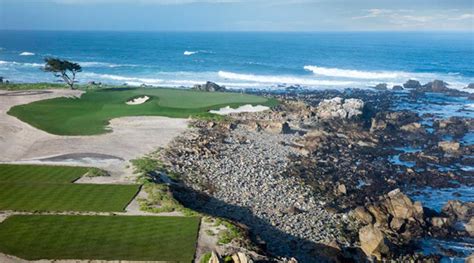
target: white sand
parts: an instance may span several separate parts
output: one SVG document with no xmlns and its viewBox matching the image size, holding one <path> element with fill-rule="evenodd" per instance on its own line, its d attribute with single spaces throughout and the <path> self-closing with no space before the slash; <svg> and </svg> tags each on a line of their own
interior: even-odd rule
<svg viewBox="0 0 474 263">
<path fill-rule="evenodd" d="M 247 104 L 234 109 L 229 106 L 222 108 L 218 110 L 214 110 L 208 111 L 211 113 L 221 115 L 227 115 L 235 113 L 237 113 L 260 112 L 271 109 L 269 107 L 260 105 L 254 106 Z"/>
<path fill-rule="evenodd" d="M 139 97 L 132 100 L 126 102 L 127 105 L 137 105 L 142 104 L 149 100 L 150 98 L 147 96 L 142 96 L 144 97 Z"/>
<path fill-rule="evenodd" d="M 140 157 L 167 145 L 175 137 L 187 129 L 188 123 L 186 119 L 175 119 L 163 117 L 127 117 L 112 119 L 109 126 L 112 132 L 106 134 L 90 136 L 63 136 L 53 135 L 33 127 L 6 113 L 12 106 L 50 98 L 66 96 L 80 96 L 83 92 L 75 90 L 53 90 L 46 93 L 32 92 L 33 95 L 28 95 L 23 92 L 15 96 L 2 96 L 2 94 L 16 94 L 12 92 L 0 91 L 0 162 L 37 163 L 62 164 L 84 166 L 94 166 L 108 170 L 112 176 L 103 178 L 81 179 L 90 183 L 121 183 L 130 182 L 131 169 L 126 169 L 129 160 Z M 56 160 L 41 161 L 41 159 L 64 155 L 72 153 L 73 157 Z M 98 158 L 94 154 L 108 155 L 112 158 Z M 74 154 L 82 156 L 74 159 Z M 92 157 L 87 158 L 88 154 Z"/>
</svg>

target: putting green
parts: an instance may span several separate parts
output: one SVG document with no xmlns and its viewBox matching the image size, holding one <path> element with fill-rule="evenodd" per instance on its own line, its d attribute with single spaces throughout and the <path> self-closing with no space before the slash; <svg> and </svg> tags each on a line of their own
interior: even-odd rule
<svg viewBox="0 0 474 263">
<path fill-rule="evenodd" d="M 14 255 L 27 260 L 50 259 L 77 259 L 157 261 L 178 262 L 192 262 L 196 248 L 196 243 L 199 224 L 199 218 L 189 217 L 99 216 L 67 216 L 33 215 L 25 216 L 10 216 L 0 224 L 0 251 L 4 253 Z"/>
<path fill-rule="evenodd" d="M 8 113 L 33 126 L 50 133 L 60 135 L 93 135 L 107 132 L 106 127 L 111 119 L 119 117 L 132 116 L 164 116 L 178 118 L 186 118 L 192 116 L 208 117 L 213 115 L 207 112 L 211 109 L 217 109 L 228 105 L 234 107 L 246 104 L 271 106 L 277 104 L 276 100 L 268 99 L 263 97 L 244 94 L 215 92 L 205 92 L 177 89 L 155 88 L 109 88 L 111 89 L 94 90 L 88 91 L 79 98 L 57 98 L 39 101 L 24 105 L 14 106 Z M 136 105 L 127 105 L 126 101 L 143 96 L 149 96 L 149 100 L 142 104 Z"/>
</svg>

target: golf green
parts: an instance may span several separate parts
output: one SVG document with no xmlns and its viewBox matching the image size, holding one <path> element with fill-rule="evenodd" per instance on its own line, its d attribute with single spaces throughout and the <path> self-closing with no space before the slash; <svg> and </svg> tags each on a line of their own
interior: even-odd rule
<svg viewBox="0 0 474 263">
<path fill-rule="evenodd" d="M 227 106 L 235 107 L 246 104 L 258 104 L 271 106 L 278 103 L 274 100 L 252 95 L 224 92 L 206 92 L 178 89 L 156 88 L 108 88 L 110 89 L 89 90 L 79 98 L 57 98 L 39 101 L 24 105 L 19 105 L 11 108 L 8 113 L 37 128 L 53 134 L 62 135 L 93 135 L 107 132 L 106 127 L 111 119 L 119 117 L 132 116 L 164 116 L 176 118 L 186 118 L 193 116 L 209 117 L 213 115 L 207 111 Z M 136 105 L 128 105 L 126 101 L 145 96 L 149 97 L 149 101 Z"/>
</svg>

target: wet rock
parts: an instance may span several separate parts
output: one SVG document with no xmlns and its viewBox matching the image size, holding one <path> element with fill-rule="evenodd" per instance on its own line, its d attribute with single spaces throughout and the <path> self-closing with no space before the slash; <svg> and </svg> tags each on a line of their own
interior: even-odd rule
<svg viewBox="0 0 474 263">
<path fill-rule="evenodd" d="M 407 82 L 403 84 L 403 87 L 406 89 L 416 89 L 421 88 L 421 85 L 419 81 L 415 80 L 408 80 Z"/>
<path fill-rule="evenodd" d="M 371 257 L 374 256 L 379 260 L 388 255 L 390 251 L 389 247 L 388 242 L 385 238 L 383 233 L 379 229 L 373 225 L 368 225 L 360 229 L 359 234 L 359 239 L 361 244 L 361 248 L 367 256 Z"/>
<path fill-rule="evenodd" d="M 466 89 L 474 89 L 474 83 L 470 83 L 467 87 L 464 88 Z"/>
<path fill-rule="evenodd" d="M 445 92 L 450 90 L 448 87 L 449 84 L 443 81 L 439 80 L 435 80 L 433 81 L 428 83 L 424 85 L 420 88 L 419 89 L 425 92 Z"/>
<path fill-rule="evenodd" d="M 394 85 L 392 88 L 392 90 L 396 91 L 400 91 L 403 90 L 403 87 L 399 85 Z"/>
<path fill-rule="evenodd" d="M 377 84 L 374 88 L 374 89 L 383 91 L 387 90 L 387 84 L 385 83 L 381 83 Z"/>
</svg>

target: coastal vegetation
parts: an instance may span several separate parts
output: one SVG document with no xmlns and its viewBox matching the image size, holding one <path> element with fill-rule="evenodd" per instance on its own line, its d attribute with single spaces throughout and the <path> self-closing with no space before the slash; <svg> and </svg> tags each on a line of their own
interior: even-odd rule
<svg viewBox="0 0 474 263">
<path fill-rule="evenodd" d="M 125 88 L 112 88 L 89 90 L 79 98 L 68 98 L 64 97 L 38 101 L 25 105 L 16 106 L 10 109 L 9 114 L 37 128 L 53 134 L 62 135 L 89 135 L 100 134 L 108 132 L 107 126 L 109 121 L 114 118 L 129 116 L 163 116 L 177 118 L 199 117 L 208 118 L 214 115 L 207 111 L 214 109 L 218 109 L 225 106 L 237 107 L 246 104 L 271 106 L 276 105 L 277 101 L 263 97 L 238 93 L 204 92 L 178 89 L 156 88 Z M 146 96 L 151 98 L 143 104 L 135 105 L 127 105 L 126 101 L 139 96 Z"/>
<path fill-rule="evenodd" d="M 56 166 L 22 165 L 14 165 L 0 164 L 0 210 L 31 211 L 77 211 L 110 212 L 122 212 L 136 194 L 139 188 L 138 185 L 72 184 L 72 182 L 89 172 L 91 168 Z"/>
<path fill-rule="evenodd" d="M 0 224 L 0 251 L 29 260 L 48 259 L 85 259 L 108 260 L 128 260 L 178 262 L 192 262 L 196 248 L 196 240 L 200 219 L 196 217 L 118 216 L 83 216 L 43 215 L 17 215 L 10 217 Z"/>
</svg>

